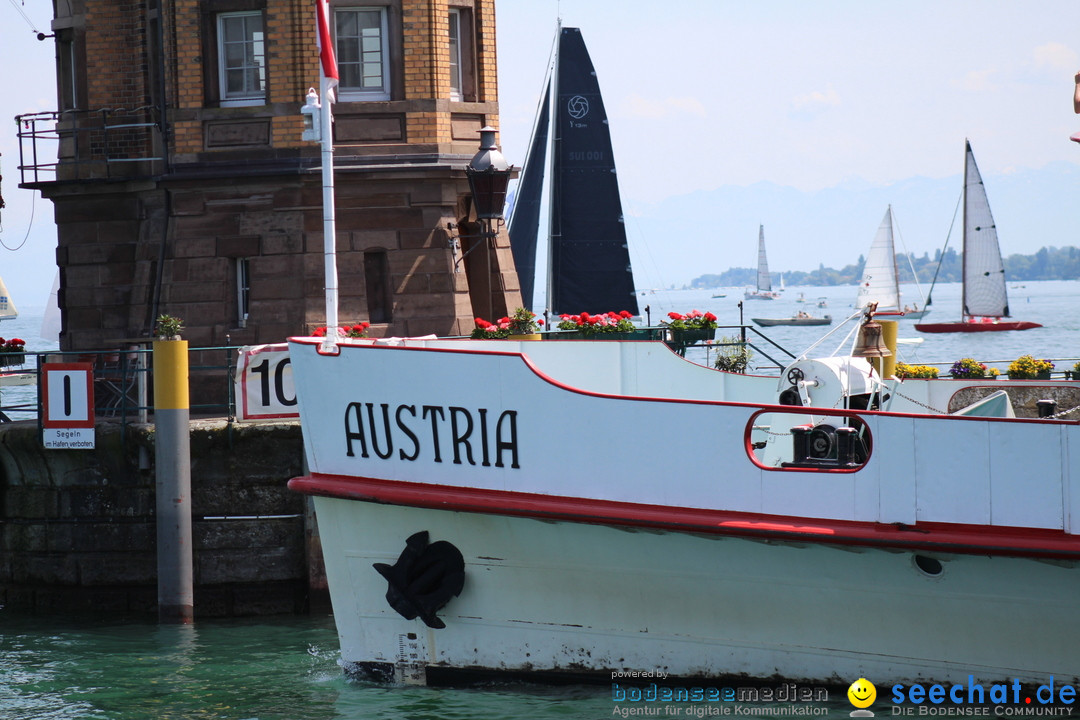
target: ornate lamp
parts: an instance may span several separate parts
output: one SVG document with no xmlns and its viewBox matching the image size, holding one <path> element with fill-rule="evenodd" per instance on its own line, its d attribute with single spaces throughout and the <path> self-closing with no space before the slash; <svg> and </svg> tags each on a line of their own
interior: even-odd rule
<svg viewBox="0 0 1080 720">
<path fill-rule="evenodd" d="M 501 222 L 508 184 L 513 170 L 495 144 L 495 130 L 488 125 L 480 130 L 481 137 L 479 150 L 470 162 L 466 170 L 477 218 L 489 221 L 493 220 Z"/>
</svg>

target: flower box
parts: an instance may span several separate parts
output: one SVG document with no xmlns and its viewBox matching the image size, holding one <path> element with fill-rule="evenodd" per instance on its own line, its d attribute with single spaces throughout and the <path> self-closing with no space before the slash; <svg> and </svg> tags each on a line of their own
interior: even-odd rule
<svg viewBox="0 0 1080 720">
<path fill-rule="evenodd" d="M 687 346 L 713 339 L 715 335 L 715 328 L 689 328 L 687 329 L 672 329 L 672 335 L 671 344 Z"/>
<path fill-rule="evenodd" d="M 21 365 L 26 362 L 26 354 L 23 352 L 0 352 L 0 366 L 7 367 Z"/>
<path fill-rule="evenodd" d="M 1032 377 L 1028 375 L 1022 374 L 1009 373 L 1008 376 L 1010 380 L 1049 380 L 1052 374 L 1048 371 L 1039 371 Z"/>
<path fill-rule="evenodd" d="M 547 340 L 622 340 L 642 341 L 663 339 L 663 328 L 645 328 L 626 332 L 611 332 L 601 331 L 588 333 L 574 330 L 567 330 L 545 333 L 543 337 Z"/>
</svg>

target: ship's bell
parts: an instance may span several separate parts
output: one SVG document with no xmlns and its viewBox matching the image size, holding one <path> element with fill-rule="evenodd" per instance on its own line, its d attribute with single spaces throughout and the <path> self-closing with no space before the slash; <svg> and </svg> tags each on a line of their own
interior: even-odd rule
<svg viewBox="0 0 1080 720">
<path fill-rule="evenodd" d="M 866 321 L 861 325 L 856 344 L 852 352 L 852 357 L 871 358 L 877 358 L 890 357 L 892 353 L 883 341 L 882 326 L 877 322 L 871 319 Z"/>
</svg>

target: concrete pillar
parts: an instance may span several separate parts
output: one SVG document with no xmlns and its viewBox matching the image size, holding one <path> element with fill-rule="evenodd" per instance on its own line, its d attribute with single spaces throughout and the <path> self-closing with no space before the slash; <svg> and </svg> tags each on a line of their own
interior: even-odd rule
<svg viewBox="0 0 1080 720">
<path fill-rule="evenodd" d="M 189 623 L 193 621 L 193 569 L 190 468 L 188 342 L 182 340 L 161 340 L 153 342 L 155 421 L 157 562 L 158 576 L 158 606 L 160 622 Z"/>
</svg>

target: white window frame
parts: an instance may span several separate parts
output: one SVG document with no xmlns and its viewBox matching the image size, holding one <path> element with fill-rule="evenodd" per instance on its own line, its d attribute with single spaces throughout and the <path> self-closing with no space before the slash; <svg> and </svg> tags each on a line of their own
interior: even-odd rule
<svg viewBox="0 0 1080 720">
<path fill-rule="evenodd" d="M 338 89 L 341 101 L 374 101 L 391 99 L 390 74 L 390 57 L 388 19 L 388 11 L 386 6 L 358 6 L 354 7 L 335 7 L 334 40 L 341 82 Z M 379 54 L 381 65 L 381 85 L 374 87 L 364 87 L 357 85 L 346 85 L 345 73 L 342 72 L 343 56 L 349 58 L 349 54 L 343 52 L 345 42 L 359 42 L 359 38 L 338 38 L 338 17 L 346 14 L 363 12 L 379 12 Z M 349 61 L 344 64 L 356 64 L 363 70 L 362 51 L 357 47 L 356 57 L 360 59 L 355 63 Z"/>
<path fill-rule="evenodd" d="M 232 107 L 262 105 L 266 104 L 266 40 L 261 11 L 241 11 L 235 12 L 221 13 L 217 15 L 218 76 L 220 103 L 221 107 Z M 251 44 L 253 64 L 246 64 L 237 69 L 245 71 L 257 69 L 261 88 L 257 91 L 248 89 L 244 91 L 229 93 L 227 58 L 224 26 L 227 21 L 236 18 L 259 18 L 260 30 L 249 34 L 249 28 L 245 26 L 244 45 Z"/>
<path fill-rule="evenodd" d="M 461 32 L 462 26 L 460 9 L 450 8 L 448 18 L 448 32 L 450 87 L 450 100 L 460 102 L 463 98 L 462 55 L 462 41 Z"/>
<path fill-rule="evenodd" d="M 236 276 L 238 323 L 239 328 L 246 328 L 250 310 L 250 264 L 248 258 L 236 258 Z"/>
</svg>

